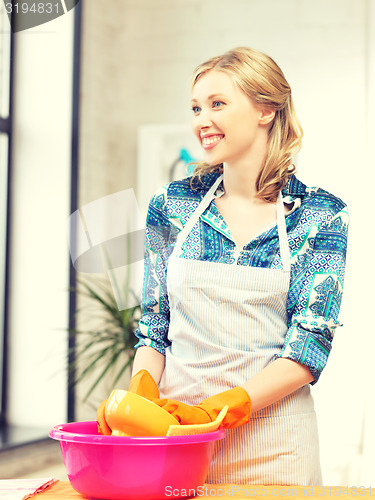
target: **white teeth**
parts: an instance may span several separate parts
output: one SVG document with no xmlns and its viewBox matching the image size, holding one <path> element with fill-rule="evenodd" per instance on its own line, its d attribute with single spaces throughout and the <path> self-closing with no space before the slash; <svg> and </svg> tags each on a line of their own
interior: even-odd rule
<svg viewBox="0 0 375 500">
<path fill-rule="evenodd" d="M 212 137 L 202 138 L 202 141 L 203 145 L 210 145 L 214 143 L 219 142 L 221 140 L 222 136 L 210 136 Z"/>
</svg>

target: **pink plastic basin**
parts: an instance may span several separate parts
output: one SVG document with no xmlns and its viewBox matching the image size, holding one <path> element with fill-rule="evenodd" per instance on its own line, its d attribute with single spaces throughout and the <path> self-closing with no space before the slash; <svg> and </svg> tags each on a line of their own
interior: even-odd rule
<svg viewBox="0 0 375 500">
<path fill-rule="evenodd" d="M 156 500 L 170 498 L 182 498 L 187 496 L 204 484 L 213 453 L 215 442 L 225 437 L 225 431 L 221 430 L 200 435 L 164 437 L 126 437 L 104 436 L 98 434 L 96 421 L 76 422 L 55 426 L 50 433 L 50 437 L 59 441 L 65 466 L 70 483 L 76 491 L 89 498 L 111 500 Z"/>
</svg>

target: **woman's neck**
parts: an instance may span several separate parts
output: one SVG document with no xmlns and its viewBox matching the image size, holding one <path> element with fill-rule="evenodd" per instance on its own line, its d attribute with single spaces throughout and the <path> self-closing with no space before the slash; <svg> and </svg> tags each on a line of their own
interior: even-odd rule
<svg viewBox="0 0 375 500">
<path fill-rule="evenodd" d="M 263 161 L 260 163 L 251 165 L 247 164 L 234 164 L 224 163 L 223 168 L 223 183 L 225 191 L 225 196 L 233 198 L 242 199 L 245 201 L 255 201 L 257 192 L 256 186 L 256 182 L 260 171 L 263 166 Z"/>
<path fill-rule="evenodd" d="M 233 157 L 228 161 L 223 163 L 223 181 L 226 198 L 230 197 L 245 201 L 259 201 L 256 197 L 257 191 L 256 186 L 256 182 L 260 173 L 264 166 L 268 150 L 267 141 L 268 143 L 268 133 L 266 129 L 262 129 L 259 133 L 250 150 L 238 157 Z"/>
</svg>

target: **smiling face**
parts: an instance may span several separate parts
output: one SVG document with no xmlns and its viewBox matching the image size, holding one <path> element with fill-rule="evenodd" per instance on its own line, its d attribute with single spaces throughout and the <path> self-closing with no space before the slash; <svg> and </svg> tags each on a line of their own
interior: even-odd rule
<svg viewBox="0 0 375 500">
<path fill-rule="evenodd" d="M 214 165 L 222 163 L 235 164 L 239 162 L 249 162 L 254 155 L 265 154 L 267 146 L 268 129 L 275 113 L 260 108 L 245 94 L 229 75 L 221 71 L 211 70 L 199 78 L 193 89 L 192 96 L 192 108 L 194 115 L 192 123 L 194 133 L 200 142 L 204 151 L 204 161 L 210 165 Z"/>
</svg>

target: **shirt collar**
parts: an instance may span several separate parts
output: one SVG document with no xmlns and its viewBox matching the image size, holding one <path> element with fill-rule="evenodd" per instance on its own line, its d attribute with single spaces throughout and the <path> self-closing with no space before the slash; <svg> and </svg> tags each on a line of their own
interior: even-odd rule
<svg viewBox="0 0 375 500">
<path fill-rule="evenodd" d="M 282 191 L 283 196 L 300 197 L 306 195 L 306 189 L 307 189 L 306 185 L 296 178 L 297 177 L 293 174 L 288 180 L 286 185 L 285 186 Z"/>
<path fill-rule="evenodd" d="M 307 186 L 303 183 L 294 175 L 290 176 L 285 186 L 282 191 L 283 198 L 289 196 L 294 199 L 295 198 L 302 197 L 306 195 Z M 202 178 L 204 185 L 200 184 L 199 188 L 205 191 L 212 185 L 220 174 L 220 173 L 216 171 L 205 175 Z M 217 187 L 216 196 L 221 196 L 223 192 L 222 183 Z"/>
</svg>

